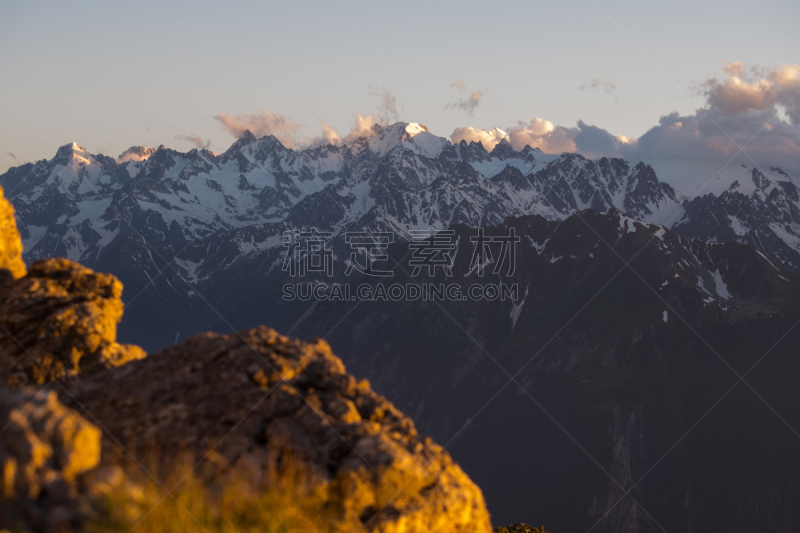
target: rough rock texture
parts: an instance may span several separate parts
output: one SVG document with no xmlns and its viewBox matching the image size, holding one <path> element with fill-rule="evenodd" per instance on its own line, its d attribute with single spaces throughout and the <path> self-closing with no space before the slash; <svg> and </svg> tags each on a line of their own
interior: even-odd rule
<svg viewBox="0 0 800 533">
<path fill-rule="evenodd" d="M 324 341 L 306 343 L 284 337 L 264 326 L 232 335 L 202 334 L 147 358 L 74 383 L 71 388 L 76 408 L 85 408 L 112 437 L 103 440 L 103 464 L 114 465 L 127 459 L 116 440 L 142 462 L 158 456 L 162 471 L 189 454 L 194 460 L 213 459 L 214 467 L 224 471 L 228 464 L 250 473 L 254 481 L 268 484 L 287 460 L 304 475 L 309 491 L 323 487 L 336 496 L 336 514 L 346 530 L 378 532 L 422 532 L 437 531 L 482 533 L 492 531 L 482 494 L 444 450 L 428 438 L 420 438 L 411 420 L 370 389 L 368 383 L 351 377 Z"/>
<path fill-rule="evenodd" d="M 6 269 L 10 271 L 13 276 L 17 278 L 25 274 L 25 265 L 22 259 L 22 245 L 17 228 L 14 216 L 14 209 L 10 202 L 5 199 L 2 188 L 0 188 L 0 269 Z"/>
<path fill-rule="evenodd" d="M 44 383 L 56 379 L 66 379 L 79 373 L 90 373 L 144 357 L 145 353 L 139 346 L 116 344 L 116 325 L 122 318 L 123 304 L 121 299 L 122 285 L 113 275 L 96 273 L 74 262 L 64 259 L 48 259 L 35 261 L 23 278 L 0 280 L 0 383 L 15 386 Z"/>
<path fill-rule="evenodd" d="M 24 524 L 27 529 L 53 531 L 74 525 L 80 517 L 78 476 L 99 465 L 101 448 L 101 431 L 72 410 L 60 403 L 56 393 L 25 389 L 18 391 L 0 390 L 0 480 L 2 484 L 0 495 L 0 529 L 9 528 Z"/>
</svg>

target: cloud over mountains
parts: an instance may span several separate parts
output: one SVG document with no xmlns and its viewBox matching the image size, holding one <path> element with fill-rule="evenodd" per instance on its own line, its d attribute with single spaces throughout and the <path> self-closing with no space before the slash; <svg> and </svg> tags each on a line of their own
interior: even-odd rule
<svg viewBox="0 0 800 533">
<path fill-rule="evenodd" d="M 676 112 L 662 116 L 657 124 L 636 140 L 614 135 L 605 129 L 578 121 L 577 127 L 559 126 L 537 117 L 526 123 L 520 122 L 506 132 L 496 129 L 490 131 L 469 127 L 458 127 L 451 135 L 451 141 L 481 141 L 488 150 L 505 138 L 518 150 L 527 144 L 549 153 L 576 151 L 591 157 L 618 156 L 633 160 L 655 161 L 680 158 L 692 161 L 704 161 L 721 167 L 733 160 L 743 159 L 748 165 L 765 162 L 799 170 L 800 166 L 800 65 L 783 65 L 769 69 L 758 66 L 746 66 L 739 62 L 725 65 L 722 77 L 714 77 L 696 86 L 694 92 L 705 99 L 705 106 L 684 117 Z M 604 84 L 599 80 L 595 87 L 602 90 Z"/>
<path fill-rule="evenodd" d="M 481 142 L 488 151 L 505 138 L 517 151 L 528 145 L 549 153 L 578 152 L 590 157 L 616 156 L 635 161 L 642 160 L 652 163 L 679 159 L 694 163 L 701 162 L 721 168 L 732 162 L 777 165 L 800 172 L 800 65 L 782 65 L 770 68 L 733 62 L 724 66 L 721 74 L 695 85 L 692 91 L 705 102 L 693 114 L 683 115 L 675 112 L 662 116 L 656 125 L 636 139 L 614 134 L 603 128 L 580 121 L 573 127 L 557 125 L 548 120 L 536 117 L 528 121 L 519 121 L 509 127 L 486 130 L 469 126 L 457 127 L 449 137 L 454 142 Z M 274 135 L 286 146 L 294 148 L 324 144 L 340 145 L 375 134 L 375 127 L 398 119 L 398 101 L 389 90 L 374 93 L 380 100 L 376 114 L 356 115 L 354 129 L 341 135 L 336 128 L 324 122 L 322 135 L 316 138 L 297 138 L 302 129 L 288 117 L 265 110 L 257 115 L 244 113 L 234 116 L 223 113 L 214 116 L 230 134 L 238 138 L 248 129 L 258 136 Z M 462 99 L 448 106 L 472 113 L 481 101 L 483 91 L 470 92 L 461 79 L 454 84 Z M 614 92 L 615 84 L 599 79 L 594 79 L 580 88 Z"/>
<path fill-rule="evenodd" d="M 293 134 L 300 128 L 286 116 L 274 113 L 268 110 L 262 110 L 259 114 L 241 113 L 235 116 L 224 113 L 217 114 L 213 118 L 220 122 L 225 130 L 236 138 L 241 138 L 248 130 L 258 137 L 269 135 L 273 135 L 286 146 L 294 148 L 298 146 Z"/>
</svg>

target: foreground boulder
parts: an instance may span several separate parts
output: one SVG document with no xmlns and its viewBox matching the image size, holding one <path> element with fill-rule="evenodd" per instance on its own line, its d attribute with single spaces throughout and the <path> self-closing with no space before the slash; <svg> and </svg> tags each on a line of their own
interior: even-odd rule
<svg viewBox="0 0 800 533">
<path fill-rule="evenodd" d="M 33 531 L 55 531 L 66 530 L 80 523 L 82 515 L 80 475 L 95 468 L 100 463 L 101 431 L 76 413 L 59 402 L 56 393 L 26 389 L 21 391 L 3 390 L 0 394 L 0 472 L 3 484 L 0 496 L 0 529 L 12 529 L 20 526 Z"/>
<path fill-rule="evenodd" d="M 88 373 L 115 366 L 147 355 L 139 346 L 116 344 L 116 326 L 122 318 L 124 304 L 121 299 L 122 285 L 114 275 L 96 273 L 74 262 L 64 259 L 47 259 L 34 262 L 27 274 L 22 258 L 22 244 L 14 218 L 14 210 L 0 189 L 0 386 L 17 386 L 42 384 L 56 379 L 63 380 L 84 372 Z"/>
<path fill-rule="evenodd" d="M 91 373 L 143 357 L 145 353 L 139 346 L 116 344 L 116 325 L 122 319 L 123 303 L 121 299 L 122 285 L 113 275 L 96 273 L 74 262 L 64 259 L 47 259 L 34 262 L 27 274 L 18 279 L 8 278 L 0 281 L 0 383 L 12 386 L 44 384 L 55 379 L 64 380 L 81 373 Z"/>
<path fill-rule="evenodd" d="M 118 503 L 111 510 L 126 513 L 154 483 L 150 473 L 186 482 L 198 474 L 202 480 L 198 500 L 214 502 L 217 488 L 233 480 L 253 489 L 239 495 L 271 498 L 285 487 L 293 487 L 288 499 L 277 497 L 271 506 L 307 499 L 322 502 L 320 526 L 302 531 L 357 531 L 391 533 L 453 532 L 489 533 L 491 529 L 482 493 L 438 444 L 418 434 L 412 422 L 365 382 L 351 377 L 324 341 L 307 343 L 287 338 L 264 326 L 229 336 L 204 333 L 148 358 L 140 347 L 116 344 L 116 326 L 122 316 L 121 284 L 114 276 L 96 273 L 64 258 L 35 261 L 27 273 L 21 259 L 22 248 L 11 208 L 0 192 L 0 483 L 0 529 L 47 531 L 87 530 L 102 519 L 110 501 Z M 26 388 L 58 381 L 53 390 Z M 152 505 L 166 499 L 159 492 Z M 153 469 L 142 475 L 142 464 Z"/>
<path fill-rule="evenodd" d="M 367 385 L 346 373 L 343 365 L 324 341 L 307 343 L 283 337 L 265 326 L 231 335 L 202 334 L 147 358 L 72 384 L 72 406 L 86 410 L 108 434 L 103 441 L 102 465 L 116 465 L 134 461 L 150 464 L 155 456 L 159 463 L 153 467 L 164 473 L 178 464 L 199 465 L 198 471 L 216 471 L 221 477 L 227 469 L 246 473 L 256 486 L 269 486 L 277 482 L 291 463 L 292 475 L 301 474 L 308 492 L 327 493 L 336 523 L 331 530 L 410 533 L 435 531 L 489 533 L 491 529 L 482 494 L 441 446 L 418 434 L 412 421 Z"/>
</svg>

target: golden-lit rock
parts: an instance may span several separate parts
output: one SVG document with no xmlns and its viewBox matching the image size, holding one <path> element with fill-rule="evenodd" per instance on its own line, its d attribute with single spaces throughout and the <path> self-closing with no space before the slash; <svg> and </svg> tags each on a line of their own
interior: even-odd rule
<svg viewBox="0 0 800 533">
<path fill-rule="evenodd" d="M 187 470 L 199 463 L 197 471 L 206 479 L 220 478 L 233 471 L 247 476 L 253 486 L 265 490 L 282 484 L 287 476 L 302 474 L 304 493 L 297 496 L 298 501 L 311 494 L 324 494 L 337 530 L 394 533 L 427 533 L 434 531 L 485 533 L 492 531 L 481 491 L 438 444 L 418 434 L 412 421 L 365 383 L 350 376 L 324 340 L 308 343 L 285 337 L 264 326 L 230 335 L 202 334 L 146 358 L 70 384 L 71 403 L 84 407 L 113 438 L 103 439 L 103 465 L 114 466 L 131 460 L 120 444 L 142 463 L 158 458 L 157 472 L 165 472 L 185 464 Z M 180 480 L 184 472 L 169 472 Z"/>
<path fill-rule="evenodd" d="M 5 269 L 11 272 L 13 277 L 18 278 L 24 275 L 26 270 L 25 265 L 22 259 L 22 245 L 14 217 L 14 209 L 10 202 L 5 199 L 2 188 L 0 188 L 0 269 Z"/>
<path fill-rule="evenodd" d="M 46 383 L 55 379 L 67 379 L 80 373 L 90 373 L 144 357 L 145 353 L 140 347 L 116 344 L 116 326 L 123 314 L 122 285 L 113 275 L 99 274 L 67 259 L 46 259 L 35 261 L 23 278 L 0 281 L 0 382 L 12 386 Z"/>
</svg>

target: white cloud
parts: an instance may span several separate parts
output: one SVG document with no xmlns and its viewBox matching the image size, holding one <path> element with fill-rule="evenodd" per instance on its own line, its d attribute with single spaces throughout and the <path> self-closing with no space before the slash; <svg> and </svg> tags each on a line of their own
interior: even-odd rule
<svg viewBox="0 0 800 533">
<path fill-rule="evenodd" d="M 800 175 L 800 65 L 783 65 L 770 69 L 758 66 L 747 66 L 738 62 L 725 64 L 723 80 L 713 77 L 698 87 L 706 99 L 706 106 L 685 117 L 675 113 L 661 117 L 659 124 L 631 143 L 620 147 L 620 154 L 632 159 L 671 161 L 675 159 L 705 161 L 722 166 L 732 159 L 750 166 L 754 164 L 764 167 L 777 166 Z"/>
<path fill-rule="evenodd" d="M 633 161 L 670 164 L 676 161 L 697 161 L 722 166 L 732 158 L 749 166 L 754 162 L 762 167 L 777 166 L 800 176 L 800 65 L 782 65 L 772 69 L 729 62 L 720 74 L 695 87 L 705 100 L 704 107 L 686 116 L 674 113 L 663 116 L 656 125 L 637 139 L 613 134 L 602 128 L 580 121 L 573 127 L 560 126 L 539 118 L 517 123 L 508 128 L 487 130 L 471 127 L 456 128 L 450 136 L 452 142 L 480 142 L 489 151 L 505 138 L 517 151 L 528 145 L 548 153 L 579 152 L 589 157 L 618 156 Z M 222 113 L 215 117 L 233 136 L 241 137 L 248 128 L 257 136 L 272 134 L 287 146 L 328 144 L 339 145 L 375 135 L 378 126 L 384 126 L 397 117 L 397 100 L 390 91 L 382 89 L 378 114 L 356 115 L 354 129 L 341 135 L 336 128 L 324 122 L 322 136 L 300 142 L 295 135 L 298 128 L 288 117 L 264 111 L 257 115 L 245 114 L 233 116 Z M 471 111 L 481 102 L 482 91 L 470 92 L 461 79 L 454 83 L 463 100 L 449 106 Z M 586 87 L 604 91 L 614 84 L 597 78 Z M 203 142 L 187 135 L 186 140 Z M 745 155 L 738 150 L 744 147 Z"/>
<path fill-rule="evenodd" d="M 451 136 L 454 143 L 462 140 L 481 141 L 488 150 L 505 137 L 517 151 L 528 145 L 549 153 L 576 151 L 590 157 L 617 156 L 636 161 L 670 164 L 677 162 L 704 162 L 720 168 L 733 158 L 735 162 L 764 167 L 776 166 L 800 176 L 800 65 L 784 65 L 769 69 L 757 66 L 748 67 L 740 63 L 729 63 L 723 69 L 723 78 L 711 78 L 699 86 L 699 93 L 705 97 L 705 106 L 686 116 L 675 113 L 662 116 L 658 124 L 637 139 L 632 139 L 580 121 L 572 128 L 555 125 L 548 121 L 536 118 L 527 123 L 520 122 L 503 135 L 474 128 L 464 127 L 456 129 Z"/>
<path fill-rule="evenodd" d="M 509 130 L 509 139 L 512 145 L 516 150 L 520 150 L 527 145 L 538 148 L 546 153 L 553 153 L 572 152 L 576 150 L 574 139 L 577 132 L 575 128 L 567 128 L 555 125 L 549 121 L 538 118 L 534 118 L 527 124 L 521 122 Z"/>
<path fill-rule="evenodd" d="M 387 122 L 380 117 L 373 115 L 356 115 L 356 126 L 346 135 L 343 138 L 339 133 L 336 128 L 322 121 L 323 131 L 322 136 L 315 139 L 310 140 L 307 144 L 311 146 L 317 146 L 327 144 L 331 144 L 337 146 L 352 142 L 361 138 L 369 138 L 376 134 L 376 126 L 386 126 Z"/>
<path fill-rule="evenodd" d="M 523 149 L 526 145 L 540 149 L 546 153 L 561 153 L 567 151 L 576 151 L 574 139 L 579 130 L 575 128 L 567 128 L 556 126 L 551 122 L 538 118 L 534 118 L 528 123 L 521 122 L 507 131 L 496 128 L 489 131 L 470 127 L 457 128 L 451 135 L 451 141 L 457 143 L 463 140 L 470 142 L 481 142 L 486 150 L 492 150 L 503 138 L 511 143 L 512 147 L 517 150 Z"/>
<path fill-rule="evenodd" d="M 734 115 L 755 111 L 776 111 L 777 106 L 781 106 L 793 125 L 800 126 L 800 65 L 782 65 L 771 70 L 756 66 L 747 67 L 740 62 L 726 64 L 723 70 L 728 76 L 723 80 L 719 80 L 715 77 L 700 85 L 699 89 L 706 97 L 711 110 L 715 109 L 724 114 Z"/>
<path fill-rule="evenodd" d="M 487 151 L 491 151 L 502 139 L 508 140 L 508 134 L 504 131 L 497 128 L 487 132 L 486 130 L 469 127 L 458 127 L 451 135 L 451 141 L 457 144 L 463 140 L 469 143 L 476 142 L 480 142 Z"/>
<path fill-rule="evenodd" d="M 299 127 L 287 117 L 264 109 L 260 114 L 241 113 L 235 116 L 222 113 L 214 116 L 230 134 L 237 138 L 241 138 L 248 130 L 257 137 L 268 135 L 273 135 L 284 145 L 291 148 L 297 147 L 293 134 Z"/>
</svg>

